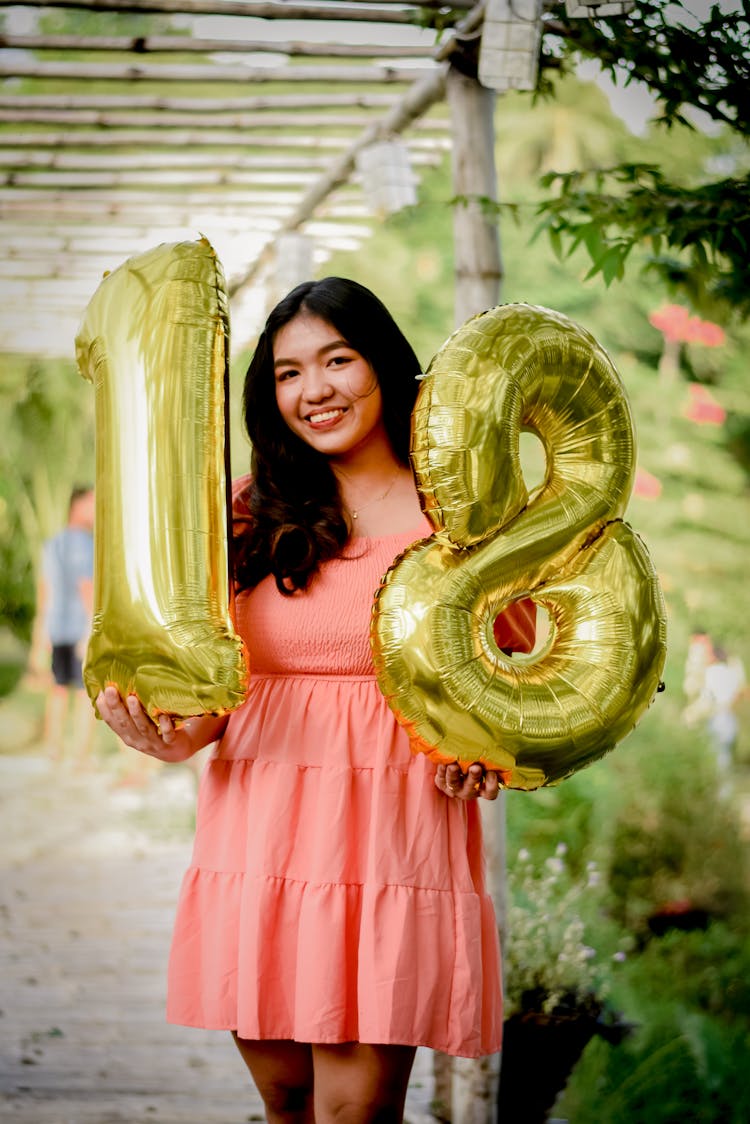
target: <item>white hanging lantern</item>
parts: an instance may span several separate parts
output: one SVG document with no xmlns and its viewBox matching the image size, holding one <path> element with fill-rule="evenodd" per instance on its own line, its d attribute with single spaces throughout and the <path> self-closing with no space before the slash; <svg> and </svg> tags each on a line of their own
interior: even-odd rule
<svg viewBox="0 0 750 1124">
<path fill-rule="evenodd" d="M 636 0 L 566 0 L 566 13 L 569 18 L 596 18 L 606 16 L 616 16 L 626 14 L 633 9 Z"/>
<path fill-rule="evenodd" d="M 394 213 L 405 207 L 415 205 L 417 201 L 416 182 L 411 166 L 408 148 L 402 140 L 393 139 L 376 142 L 360 150 L 357 156 L 357 169 L 368 205 L 373 212 L 381 215 Z"/>
<path fill-rule="evenodd" d="M 278 235 L 275 244 L 275 283 L 278 290 L 285 294 L 298 284 L 311 279 L 313 275 L 313 248 L 312 239 L 306 235 L 296 232 L 290 232 Z"/>
<path fill-rule="evenodd" d="M 542 0 L 487 0 L 480 48 L 478 75 L 480 83 L 487 88 L 502 92 L 511 89 L 529 90 L 534 88 L 536 84 L 540 48 Z"/>
</svg>

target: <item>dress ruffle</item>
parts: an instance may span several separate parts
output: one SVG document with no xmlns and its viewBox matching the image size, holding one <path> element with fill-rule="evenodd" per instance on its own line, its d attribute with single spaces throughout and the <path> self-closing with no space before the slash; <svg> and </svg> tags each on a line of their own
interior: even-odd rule
<svg viewBox="0 0 750 1124">
<path fill-rule="evenodd" d="M 494 912 L 485 891 L 478 806 L 449 801 L 434 787 L 434 765 L 414 754 L 371 677 L 267 677 L 255 679 L 251 698 L 236 719 L 237 729 L 207 765 L 201 783 L 194 860 L 183 881 L 169 975 L 168 1019 L 182 1024 L 236 1030 L 241 1037 L 323 1042 L 353 1041 L 425 1045 L 474 1057 L 500 1048 L 499 955 Z M 297 706 L 317 715 L 318 738 L 302 741 L 284 716 Z M 265 728 L 262 745 L 251 737 L 256 722 Z"/>
</svg>

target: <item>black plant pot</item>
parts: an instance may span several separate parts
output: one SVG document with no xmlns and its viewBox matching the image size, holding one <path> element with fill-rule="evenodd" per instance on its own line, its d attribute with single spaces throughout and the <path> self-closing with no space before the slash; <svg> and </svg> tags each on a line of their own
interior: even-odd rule
<svg viewBox="0 0 750 1124">
<path fill-rule="evenodd" d="M 611 1042 L 619 1042 L 632 1028 L 622 1021 L 602 1018 L 602 1004 L 589 998 L 583 1005 L 564 1001 L 550 1014 L 525 1007 L 505 1021 L 496 1117 L 498 1124 L 543 1124 L 586 1046 L 595 1035 L 602 1035 Z"/>
</svg>

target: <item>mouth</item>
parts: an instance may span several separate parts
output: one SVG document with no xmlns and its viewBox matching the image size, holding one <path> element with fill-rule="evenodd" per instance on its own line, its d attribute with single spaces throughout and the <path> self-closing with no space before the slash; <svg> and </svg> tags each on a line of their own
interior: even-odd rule
<svg viewBox="0 0 750 1124">
<path fill-rule="evenodd" d="M 306 415 L 305 419 L 310 425 L 318 427 L 333 423 L 343 416 L 346 412 L 344 408 L 334 408 L 319 411 Z"/>
</svg>

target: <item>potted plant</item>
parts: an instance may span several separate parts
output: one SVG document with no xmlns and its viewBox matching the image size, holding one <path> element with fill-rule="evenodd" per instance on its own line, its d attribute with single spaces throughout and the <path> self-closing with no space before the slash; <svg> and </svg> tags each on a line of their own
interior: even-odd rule
<svg viewBox="0 0 750 1124">
<path fill-rule="evenodd" d="M 623 948 L 601 953 L 587 941 L 587 922 L 599 902 L 599 875 L 594 863 L 590 863 L 581 877 L 573 877 L 565 861 L 566 845 L 562 844 L 537 868 L 527 850 L 520 850 L 508 873 L 508 931 L 505 944 L 505 1017 L 503 1050 L 498 1096 L 498 1121 L 531 1124 L 544 1120 L 586 1045 L 597 1034 L 616 1044 L 631 1028 L 607 1005 L 608 979 L 612 961 L 625 958 Z"/>
</svg>

